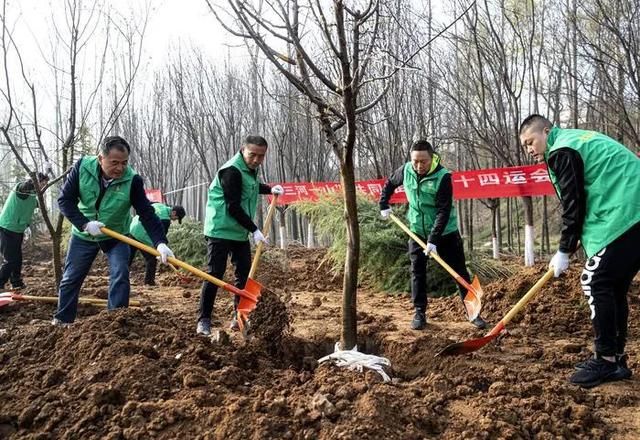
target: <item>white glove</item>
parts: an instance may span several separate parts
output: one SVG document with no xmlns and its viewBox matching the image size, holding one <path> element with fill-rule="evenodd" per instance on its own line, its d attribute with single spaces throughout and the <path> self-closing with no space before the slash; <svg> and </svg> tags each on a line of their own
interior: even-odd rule
<svg viewBox="0 0 640 440">
<path fill-rule="evenodd" d="M 437 249 L 436 245 L 432 244 L 431 242 L 427 242 L 427 246 L 425 250 L 423 251 L 427 258 L 432 251 L 435 254 L 437 254 Z"/>
<path fill-rule="evenodd" d="M 99 221 L 89 221 L 84 227 L 84 231 L 88 233 L 92 236 L 98 236 L 103 235 L 103 234 L 100 228 L 105 226 L 105 224 Z"/>
<path fill-rule="evenodd" d="M 557 279 L 560 275 L 568 269 L 569 265 L 569 260 L 570 254 L 559 251 L 552 257 L 549 264 L 549 268 L 554 268 L 554 275 Z"/>
<path fill-rule="evenodd" d="M 389 217 L 392 213 L 392 209 L 390 208 L 379 211 L 381 212 L 380 213 L 380 214 L 383 219 L 388 219 Z"/>
<path fill-rule="evenodd" d="M 157 247 L 157 250 L 160 254 L 159 258 L 163 264 L 167 264 L 167 261 L 168 257 L 175 257 L 175 256 L 171 249 L 164 243 L 160 243 Z"/>
<path fill-rule="evenodd" d="M 257 230 L 253 232 L 253 239 L 255 244 L 258 244 L 259 242 L 263 242 L 266 246 L 268 244 L 268 240 L 267 239 L 259 229 L 255 229 Z"/>
<path fill-rule="evenodd" d="M 271 188 L 271 193 L 274 195 L 283 195 L 284 193 L 284 188 L 280 185 L 276 185 Z"/>
</svg>

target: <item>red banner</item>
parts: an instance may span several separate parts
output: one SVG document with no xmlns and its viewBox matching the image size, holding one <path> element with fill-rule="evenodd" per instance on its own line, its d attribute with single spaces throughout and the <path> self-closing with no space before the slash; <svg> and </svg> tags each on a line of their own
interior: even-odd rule
<svg viewBox="0 0 640 440">
<path fill-rule="evenodd" d="M 162 193 L 160 189 L 147 189 L 146 188 L 145 193 L 149 201 L 153 203 L 158 202 L 162 203 L 163 202 L 163 198 Z"/>
<path fill-rule="evenodd" d="M 527 166 L 452 172 L 454 199 L 490 198 L 547 195 L 556 194 L 550 182 L 545 164 Z M 285 205 L 301 201 L 314 201 L 321 195 L 342 190 L 339 182 L 302 183 L 282 183 L 285 194 L 279 197 L 279 204 Z M 379 199 L 385 180 L 381 179 L 355 182 L 357 190 L 370 195 L 375 199 Z M 391 198 L 391 203 L 407 203 L 403 187 L 399 187 Z"/>
</svg>

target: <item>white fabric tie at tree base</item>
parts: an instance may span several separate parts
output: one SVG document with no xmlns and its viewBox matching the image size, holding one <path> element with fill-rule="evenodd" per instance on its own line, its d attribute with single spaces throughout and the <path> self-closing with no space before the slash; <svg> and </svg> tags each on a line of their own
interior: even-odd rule
<svg viewBox="0 0 640 440">
<path fill-rule="evenodd" d="M 329 361 L 339 367 L 345 367 L 351 370 L 362 372 L 364 368 L 370 369 L 380 374 L 384 382 L 391 382 L 390 376 L 384 371 L 384 367 L 390 367 L 392 363 L 386 358 L 362 353 L 357 351 L 357 346 L 350 350 L 340 350 L 340 342 L 336 342 L 334 349 L 334 353 L 328 355 L 318 360 L 319 364 Z"/>
</svg>

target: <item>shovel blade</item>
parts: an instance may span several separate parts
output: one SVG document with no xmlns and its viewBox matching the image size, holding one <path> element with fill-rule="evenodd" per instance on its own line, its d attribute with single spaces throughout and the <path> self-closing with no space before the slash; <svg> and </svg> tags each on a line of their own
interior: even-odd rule
<svg viewBox="0 0 640 440">
<path fill-rule="evenodd" d="M 474 288 L 468 290 L 463 301 L 467 314 L 469 321 L 472 321 L 479 316 L 482 308 L 481 298 L 483 294 L 483 292 L 478 279 L 475 275 L 471 285 Z"/>
<path fill-rule="evenodd" d="M 256 302 L 259 297 L 260 297 L 262 288 L 263 288 L 262 284 L 251 278 L 248 278 L 246 283 L 245 286 L 245 291 L 256 297 Z M 254 302 L 254 306 L 255 308 L 255 304 Z"/>
<path fill-rule="evenodd" d="M 0 307 L 3 307 L 15 301 L 10 297 L 0 297 Z"/>
<path fill-rule="evenodd" d="M 492 329 L 488 334 L 481 338 L 464 341 L 448 345 L 434 356 L 449 356 L 467 354 L 478 350 L 486 345 L 499 336 L 499 334 L 503 331 L 505 327 L 502 321 Z"/>
</svg>

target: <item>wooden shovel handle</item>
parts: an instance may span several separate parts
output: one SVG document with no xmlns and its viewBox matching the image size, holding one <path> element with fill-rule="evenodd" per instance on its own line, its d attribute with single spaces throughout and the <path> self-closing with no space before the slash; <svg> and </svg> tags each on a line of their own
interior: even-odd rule
<svg viewBox="0 0 640 440">
<path fill-rule="evenodd" d="M 257 301 L 255 297 L 245 290 L 241 290 L 236 287 L 214 277 L 203 271 L 192 266 L 187 263 L 172 257 L 168 257 L 168 262 L 176 266 L 178 266 L 203 279 L 224 289 L 237 295 L 242 296 L 254 302 Z M 148 253 L 155 256 L 160 256 L 160 253 L 154 248 L 104 227 L 100 227 L 101 230 L 104 234 L 128 244 Z"/>
<path fill-rule="evenodd" d="M 272 198 L 267 215 L 263 228 L 264 234 L 267 238 L 271 227 L 272 220 L 276 209 L 278 195 L 274 195 Z M 257 270 L 259 262 L 259 259 L 263 249 L 263 243 L 261 240 L 256 246 L 255 253 L 251 268 L 248 277 L 253 279 Z"/>
<path fill-rule="evenodd" d="M 12 297 L 17 300 L 21 300 L 41 302 L 52 303 L 58 303 L 58 297 L 35 296 L 29 295 L 14 294 Z M 105 299 L 95 298 L 80 297 L 78 300 L 79 303 L 82 303 L 98 305 L 106 305 L 109 301 Z M 130 300 L 129 305 L 136 307 L 138 307 L 142 304 L 137 300 Z"/>
<path fill-rule="evenodd" d="M 433 252 L 430 252 L 429 255 L 431 257 L 437 262 L 459 283 L 463 285 L 466 289 L 470 290 L 476 294 L 476 296 L 480 296 L 473 286 L 472 286 L 442 259 L 440 256 Z M 390 218 L 405 232 L 424 249 L 426 250 L 427 246 L 424 242 L 400 220 L 393 214 L 390 214 Z"/>
</svg>

